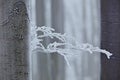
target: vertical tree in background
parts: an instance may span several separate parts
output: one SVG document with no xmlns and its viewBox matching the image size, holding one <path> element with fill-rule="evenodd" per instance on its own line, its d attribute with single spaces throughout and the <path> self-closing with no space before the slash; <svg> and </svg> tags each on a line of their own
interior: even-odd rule
<svg viewBox="0 0 120 80">
<path fill-rule="evenodd" d="M 56 32 L 64 33 L 64 27 L 65 29 L 64 22 L 65 21 L 64 14 L 64 7 L 65 9 L 64 4 L 64 0 L 51 0 L 51 14 L 52 12 L 51 17 L 51 23 L 52 27 L 56 30 Z M 52 55 L 51 56 L 51 60 L 53 63 L 52 68 L 51 66 L 52 73 L 53 71 L 52 76 L 52 80 L 65 80 L 65 69 L 64 58 L 60 55 L 56 54 L 58 55 L 54 54 Z M 58 41 L 56 38 L 54 41 Z"/>
<path fill-rule="evenodd" d="M 27 80 L 28 78 L 28 48 L 27 44 L 28 38 L 28 34 L 27 36 L 28 31 L 27 18 L 28 18 L 26 6 L 24 1 L 22 0 L 0 0 L 0 80 Z"/>
<path fill-rule="evenodd" d="M 102 67 L 101 71 L 102 69 L 101 76 L 101 80 L 120 80 L 120 59 L 119 61 L 120 55 L 120 35 L 119 37 L 120 33 L 120 0 L 101 0 L 101 20 L 102 24 L 101 37 L 102 40 L 101 45 L 102 48 L 107 50 L 113 53 L 113 55 L 109 61 L 103 54 L 101 57 L 101 65 L 102 63 L 101 69 Z"/>
</svg>

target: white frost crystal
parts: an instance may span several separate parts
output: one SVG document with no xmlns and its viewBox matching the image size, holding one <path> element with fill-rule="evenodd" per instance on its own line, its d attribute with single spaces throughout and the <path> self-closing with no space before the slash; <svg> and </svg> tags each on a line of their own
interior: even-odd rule
<svg viewBox="0 0 120 80">
<path fill-rule="evenodd" d="M 32 42 L 31 44 L 33 44 L 37 46 L 32 49 L 35 50 L 41 49 L 46 52 L 49 53 L 57 52 L 59 54 L 63 56 L 69 66 L 69 63 L 67 59 L 67 55 L 74 55 L 72 50 L 83 51 L 87 51 L 91 53 L 96 52 L 98 52 L 106 54 L 107 58 L 110 59 L 110 56 L 113 54 L 105 50 L 98 48 L 100 47 L 95 47 L 90 44 L 86 43 L 87 44 L 81 44 L 72 37 L 71 37 L 68 35 L 59 33 L 55 33 L 55 30 L 52 28 L 43 26 L 41 27 L 36 27 L 34 37 L 35 35 L 35 37 Z M 46 48 L 45 48 L 41 42 L 42 42 L 44 37 L 56 38 L 62 42 L 55 42 L 48 44 Z M 38 34 L 37 36 L 37 32 L 42 32 L 42 34 Z M 66 40 L 70 39 L 72 42 Z"/>
</svg>

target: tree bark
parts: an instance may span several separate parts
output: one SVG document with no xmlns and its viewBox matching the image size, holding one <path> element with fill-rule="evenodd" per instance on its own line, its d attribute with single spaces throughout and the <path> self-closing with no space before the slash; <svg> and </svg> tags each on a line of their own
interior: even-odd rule
<svg viewBox="0 0 120 80">
<path fill-rule="evenodd" d="M 28 31 L 27 18 L 28 18 L 26 6 L 24 1 L 22 0 L 0 0 L 0 80 L 27 80 L 28 78 L 28 48 L 27 44 L 28 38 Z"/>
<path fill-rule="evenodd" d="M 101 59 L 101 80 L 120 80 L 120 35 L 119 37 L 120 33 L 120 0 L 101 0 L 101 26 L 102 24 L 101 31 L 101 45 L 102 49 L 105 49 L 111 52 L 112 53 L 114 54 L 112 55 L 110 60 L 108 60 L 104 54 L 102 54 Z"/>
</svg>

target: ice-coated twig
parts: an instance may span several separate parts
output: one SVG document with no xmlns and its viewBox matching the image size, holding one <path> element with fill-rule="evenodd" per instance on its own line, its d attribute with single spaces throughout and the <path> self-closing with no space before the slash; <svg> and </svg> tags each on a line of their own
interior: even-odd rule
<svg viewBox="0 0 120 80">
<path fill-rule="evenodd" d="M 45 51 L 49 52 L 47 53 L 52 53 L 56 52 L 64 57 L 65 60 L 68 65 L 70 65 L 67 58 L 67 55 L 74 55 L 71 50 L 86 51 L 90 52 L 88 53 L 98 52 L 106 54 L 107 58 L 110 59 L 110 56 L 113 54 L 111 53 L 110 52 L 103 49 L 98 48 L 100 47 L 95 47 L 92 45 L 87 43 L 85 44 L 81 44 L 74 38 L 70 36 L 65 34 L 57 33 L 56 34 L 55 29 L 48 27 L 43 26 L 41 27 L 37 27 L 35 32 L 37 33 L 36 34 L 38 33 L 37 32 L 42 32 L 42 34 L 40 34 L 36 35 L 35 34 L 35 38 L 33 42 L 32 40 L 33 43 L 35 41 L 37 43 L 36 47 L 37 46 Z M 41 43 L 44 37 L 56 38 L 62 42 L 57 42 L 49 43 L 46 48 L 44 47 L 42 43 Z M 67 41 L 67 39 L 73 40 L 72 41 L 76 44 L 71 43 L 73 42 Z M 38 45 L 39 43 L 39 47 Z"/>
</svg>

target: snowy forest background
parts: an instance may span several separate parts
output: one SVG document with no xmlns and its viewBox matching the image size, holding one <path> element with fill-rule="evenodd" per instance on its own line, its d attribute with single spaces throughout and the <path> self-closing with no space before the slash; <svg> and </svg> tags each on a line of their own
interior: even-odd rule
<svg viewBox="0 0 120 80">
<path fill-rule="evenodd" d="M 119 54 L 119 40 L 120 42 L 119 35 L 120 33 L 119 28 L 120 24 L 119 23 L 119 16 L 120 12 L 119 0 L 108 0 L 110 1 L 104 0 L 0 0 L 0 80 L 120 80 L 119 71 L 119 59 L 120 61 Z M 87 43 L 91 44 L 91 45 L 99 47 L 106 50 L 110 51 L 113 55 L 109 61 L 104 54 L 101 56 L 99 52 L 95 52 L 92 54 L 90 54 L 89 48 L 88 51 L 75 51 L 71 49 L 71 51 L 79 55 L 70 56 L 67 58 L 70 66 L 68 66 L 64 56 L 55 53 L 51 54 L 46 54 L 46 52 L 38 52 L 33 48 L 36 48 L 36 41 L 35 34 L 36 27 L 40 27 L 43 29 L 41 26 L 45 26 L 49 27 L 49 29 L 53 28 L 58 33 L 64 34 L 65 33 L 70 35 L 68 36 L 73 36 L 75 40 L 77 40 L 80 44 Z M 42 44 L 46 47 L 50 43 L 55 42 L 53 41 L 59 42 L 59 40 L 55 38 L 54 39 L 44 38 Z M 72 39 L 67 39 L 68 43 Z M 37 34 L 41 34 L 38 30 Z M 88 45 L 87 48 L 92 46 Z M 66 46 L 69 47 L 71 46 Z"/>
</svg>

